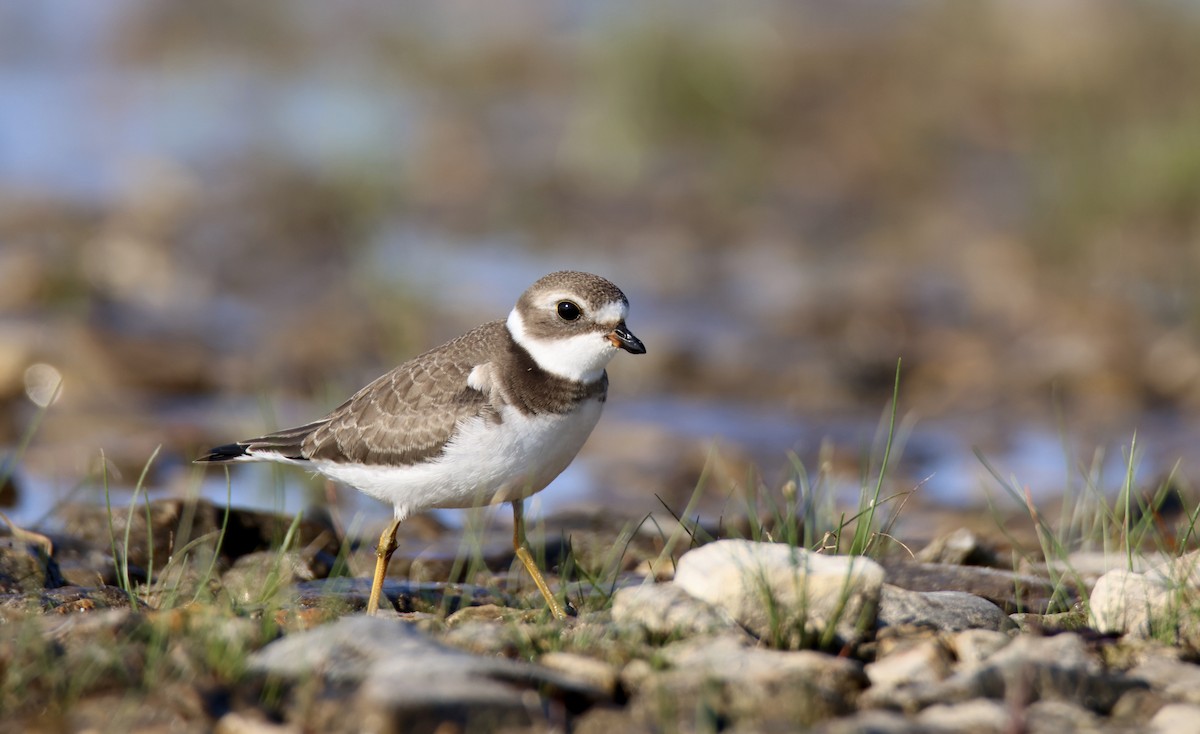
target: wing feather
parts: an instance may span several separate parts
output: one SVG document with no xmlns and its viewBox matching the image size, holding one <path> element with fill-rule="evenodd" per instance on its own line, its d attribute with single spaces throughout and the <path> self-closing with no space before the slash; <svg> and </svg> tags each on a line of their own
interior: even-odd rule
<svg viewBox="0 0 1200 734">
<path fill-rule="evenodd" d="M 439 456 L 460 422 L 493 412 L 488 393 L 468 383 L 468 375 L 496 349 L 504 349 L 507 335 L 502 321 L 492 321 L 456 339 L 400 365 L 363 388 L 321 420 L 238 443 L 250 453 L 271 453 L 295 460 L 317 460 L 398 466 L 424 462 Z"/>
</svg>

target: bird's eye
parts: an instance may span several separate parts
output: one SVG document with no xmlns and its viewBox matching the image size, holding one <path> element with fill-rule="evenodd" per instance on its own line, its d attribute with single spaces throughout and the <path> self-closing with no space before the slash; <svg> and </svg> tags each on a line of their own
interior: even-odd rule
<svg viewBox="0 0 1200 734">
<path fill-rule="evenodd" d="M 560 318 L 566 321 L 573 321 L 579 318 L 582 314 L 580 307 L 573 302 L 564 300 L 557 303 L 557 312 Z"/>
</svg>

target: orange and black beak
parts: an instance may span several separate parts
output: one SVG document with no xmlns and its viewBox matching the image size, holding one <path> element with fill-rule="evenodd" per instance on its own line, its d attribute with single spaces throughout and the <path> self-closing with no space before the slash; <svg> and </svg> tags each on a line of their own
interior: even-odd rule
<svg viewBox="0 0 1200 734">
<path fill-rule="evenodd" d="M 607 335 L 610 340 L 615 347 L 625 350 L 633 354 L 642 354 L 646 353 L 646 349 L 642 341 L 635 336 L 626 326 L 622 320 L 614 330 Z"/>
</svg>

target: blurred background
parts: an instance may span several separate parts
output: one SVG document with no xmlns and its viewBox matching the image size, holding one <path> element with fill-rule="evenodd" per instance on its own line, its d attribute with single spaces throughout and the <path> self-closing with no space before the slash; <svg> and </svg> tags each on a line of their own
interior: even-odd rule
<svg viewBox="0 0 1200 734">
<path fill-rule="evenodd" d="M 16 518 L 37 522 L 64 498 L 130 489 L 150 460 L 145 485 L 157 493 L 226 495 L 224 476 L 202 477 L 189 462 L 208 446 L 318 417 L 387 368 L 483 321 L 503 317 L 526 285 L 555 268 L 589 269 L 617 281 L 633 302 L 629 324 L 650 353 L 614 360 L 608 412 L 580 459 L 542 499 L 542 511 L 608 504 L 636 513 L 685 504 L 699 482 L 715 515 L 754 485 L 775 490 L 797 469 L 856 494 L 861 473 L 877 464 L 899 359 L 902 364 L 891 488 L 929 506 L 978 507 L 993 486 L 974 449 L 1041 498 L 1082 480 L 1116 490 L 1136 430 L 1138 483 L 1195 474 L 1200 404 L 1200 6 L 1191 3 L 1043 0 L 858 2 L 398 2 L 46 0 L 0 5 L 0 440 L 12 478 L 0 502 Z M 234 502 L 294 511 L 325 497 L 304 475 L 251 467 L 234 473 Z"/>
</svg>

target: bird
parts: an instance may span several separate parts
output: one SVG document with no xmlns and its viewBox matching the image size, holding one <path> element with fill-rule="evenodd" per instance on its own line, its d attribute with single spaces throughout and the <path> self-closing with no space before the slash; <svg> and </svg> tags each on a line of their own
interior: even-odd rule
<svg viewBox="0 0 1200 734">
<path fill-rule="evenodd" d="M 567 617 L 566 608 L 552 593 L 526 545 L 523 500 L 547 487 L 573 460 L 599 420 L 608 393 L 607 365 L 618 351 L 644 355 L 646 347 L 627 327 L 629 300 L 617 286 L 601 276 L 577 271 L 557 271 L 540 278 L 521 294 L 506 319 L 489 321 L 404 363 L 370 383 L 324 417 L 300 426 L 211 448 L 197 463 L 272 462 L 299 466 L 394 506 L 393 518 L 380 535 L 366 614 L 377 615 L 388 563 L 395 549 L 399 525 L 413 513 L 436 508 L 464 508 L 507 502 L 513 507 L 513 551 L 533 580 L 556 620 Z"/>
</svg>

